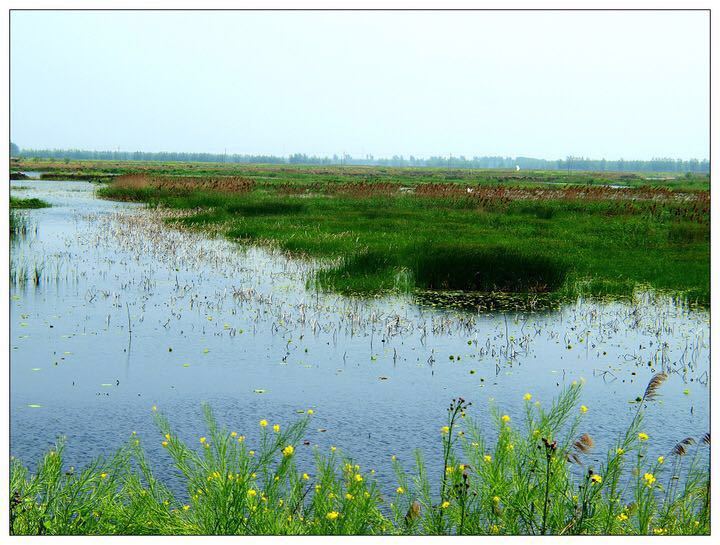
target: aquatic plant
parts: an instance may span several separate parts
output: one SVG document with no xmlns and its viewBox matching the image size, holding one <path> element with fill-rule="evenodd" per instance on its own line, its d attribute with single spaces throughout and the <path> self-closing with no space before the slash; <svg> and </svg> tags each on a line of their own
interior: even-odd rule
<svg viewBox="0 0 720 545">
<path fill-rule="evenodd" d="M 219 427 L 209 406 L 204 408 L 208 431 L 191 447 L 174 434 L 167 418 L 153 406 L 153 415 L 162 436 L 159 441 L 179 473 L 186 492 L 178 495 L 154 476 L 139 436 L 132 434 L 127 444 L 108 459 L 98 459 L 82 470 L 66 467 L 63 458 L 64 440 L 44 456 L 33 475 L 14 457 L 11 462 L 10 532 L 17 535 L 56 534 L 249 534 L 491 534 L 554 535 L 613 534 L 692 535 L 709 533 L 709 475 L 707 471 L 709 436 L 682 439 L 671 451 L 655 458 L 649 454 L 652 438 L 642 431 L 643 413 L 653 401 L 664 378 L 659 374 L 652 379 L 624 436 L 620 437 L 598 468 L 586 462 L 586 455 L 596 446 L 589 432 L 579 433 L 590 424 L 579 406 L 582 382 L 574 382 L 562 390 L 547 409 L 526 393 L 522 427 L 515 424 L 516 418 L 493 409 L 496 433 L 491 443 L 468 414 L 470 404 L 462 399 L 452 400 L 446 423 L 437 430 L 443 443 L 443 469 L 435 491 L 420 451 L 415 453 L 415 472 L 407 473 L 396 455 L 391 458 L 398 482 L 390 495 L 381 494 L 373 470 L 365 471 L 333 446 L 328 453 L 315 449 L 315 469 L 299 468 L 295 454 L 313 414 L 310 410 L 289 426 L 270 425 L 266 419 L 260 420 L 258 446 L 250 445 L 244 434 Z M 681 469 L 685 457 L 692 454 L 689 466 Z"/>
</svg>

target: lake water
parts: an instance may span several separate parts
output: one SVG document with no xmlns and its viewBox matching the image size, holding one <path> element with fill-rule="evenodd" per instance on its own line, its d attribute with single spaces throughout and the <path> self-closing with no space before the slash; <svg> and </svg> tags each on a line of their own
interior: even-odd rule
<svg viewBox="0 0 720 545">
<path fill-rule="evenodd" d="M 98 200 L 89 182 L 12 181 L 22 198 L 37 197 L 52 203 L 52 208 L 22 212 L 37 230 L 11 244 L 11 267 L 17 272 L 10 286 L 11 453 L 32 467 L 60 434 L 67 437 L 67 463 L 78 467 L 100 454 L 109 454 L 135 431 L 142 437 L 158 476 L 174 475 L 151 416 L 153 404 L 166 413 L 180 437 L 195 445 L 204 432 L 200 403 L 209 402 L 222 424 L 247 436 L 250 443 L 258 436 L 260 418 L 284 424 L 296 419 L 296 411 L 312 408 L 316 411 L 305 438 L 325 451 L 333 444 L 365 468 L 375 468 L 387 492 L 395 486 L 389 458 L 394 454 L 411 465 L 413 449 L 422 448 L 434 475 L 442 468 L 440 432 L 450 399 L 460 396 L 474 403 L 468 414 L 489 427 L 491 400 L 520 424 L 525 393 L 546 404 L 570 381 L 585 379 L 586 430 L 597 443 L 589 458 L 598 467 L 606 451 L 627 426 L 650 377 L 661 370 L 671 375 L 647 413 L 645 430 L 651 437 L 651 453 L 664 454 L 685 436 L 699 437 L 709 430 L 709 311 L 685 307 L 671 298 L 646 294 L 625 302 L 574 301 L 554 311 L 481 313 L 421 306 L 411 296 L 361 300 L 305 289 L 313 264 L 163 226 L 156 213 L 137 205 Z M 35 263 L 43 267 L 38 286 L 16 279 L 19 269 L 34 270 Z M 297 447 L 301 469 L 311 469 L 311 445 Z"/>
</svg>

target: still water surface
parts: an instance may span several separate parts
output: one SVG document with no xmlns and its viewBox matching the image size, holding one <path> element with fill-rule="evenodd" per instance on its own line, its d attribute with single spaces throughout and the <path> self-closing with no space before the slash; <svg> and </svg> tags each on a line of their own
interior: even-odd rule
<svg viewBox="0 0 720 545">
<path fill-rule="evenodd" d="M 709 431 L 709 312 L 682 306 L 668 297 L 641 295 L 629 302 L 574 301 L 556 311 L 477 313 L 420 306 L 410 297 L 357 300 L 305 289 L 313 265 L 252 248 L 245 249 L 224 240 L 166 228 L 154 213 L 140 206 L 97 199 L 89 182 L 13 181 L 17 196 L 43 198 L 52 208 L 24 212 L 35 230 L 11 244 L 11 270 L 42 268 L 39 286 L 11 280 L 11 453 L 31 466 L 60 434 L 67 437 L 67 464 L 80 466 L 99 455 L 110 453 L 136 431 L 143 439 L 159 477 L 175 474 L 150 416 L 153 404 L 166 413 L 180 437 L 194 444 L 204 432 L 200 403 L 209 402 L 223 425 L 255 439 L 260 419 L 289 423 L 299 410 L 313 408 L 315 413 L 305 438 L 322 450 L 334 445 L 366 469 L 375 468 L 383 488 L 393 489 L 390 455 L 411 463 L 413 449 L 422 448 L 431 468 L 442 468 L 440 433 L 450 399 L 460 396 L 474 403 L 469 414 L 490 428 L 490 402 L 520 423 L 525 392 L 548 404 L 564 384 L 585 378 L 586 427 L 597 445 L 589 459 L 599 466 L 606 450 L 625 429 L 651 375 L 662 370 L 670 374 L 659 401 L 649 408 L 645 428 L 658 455 L 668 452 L 677 441 Z M 311 446 L 298 446 L 300 469 L 311 469 Z"/>
</svg>

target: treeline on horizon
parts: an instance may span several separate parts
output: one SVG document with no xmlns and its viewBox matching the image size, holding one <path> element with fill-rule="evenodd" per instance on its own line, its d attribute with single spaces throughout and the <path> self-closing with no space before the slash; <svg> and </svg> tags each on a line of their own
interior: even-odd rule
<svg viewBox="0 0 720 545">
<path fill-rule="evenodd" d="M 12 144 L 11 153 L 12 157 L 31 158 L 44 158 L 66 160 L 158 161 L 187 162 L 322 165 L 338 165 L 412 167 L 476 168 L 499 169 L 513 169 L 517 166 L 525 170 L 560 170 L 650 172 L 680 172 L 709 173 L 709 160 L 657 158 L 650 160 L 611 160 L 569 156 L 564 159 L 550 160 L 527 157 L 477 156 L 470 158 L 463 156 L 433 156 L 426 158 L 397 155 L 390 158 L 375 158 L 371 154 L 361 158 L 348 155 L 318 156 L 295 153 L 287 157 L 271 155 L 192 153 L 182 152 L 98 151 L 68 149 L 20 149 Z"/>
</svg>

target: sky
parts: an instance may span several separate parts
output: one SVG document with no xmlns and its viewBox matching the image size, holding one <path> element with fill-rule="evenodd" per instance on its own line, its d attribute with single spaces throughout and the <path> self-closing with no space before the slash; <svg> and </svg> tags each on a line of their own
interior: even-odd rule
<svg viewBox="0 0 720 545">
<path fill-rule="evenodd" d="M 705 12 L 448 12 L 287 12 L 15 11 L 11 13 L 11 139 L 22 148 L 62 148 L 287 155 L 293 153 L 387 157 L 394 155 L 519 156 L 555 159 L 570 155 L 609 159 L 702 158 L 709 157 L 709 15 Z"/>
</svg>

